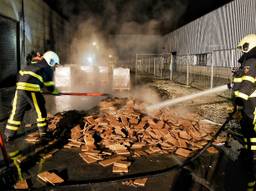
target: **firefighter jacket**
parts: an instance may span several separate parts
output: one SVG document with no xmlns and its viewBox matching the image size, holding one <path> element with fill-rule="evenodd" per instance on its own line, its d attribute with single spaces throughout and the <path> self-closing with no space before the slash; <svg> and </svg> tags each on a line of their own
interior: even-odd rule
<svg viewBox="0 0 256 191">
<path fill-rule="evenodd" d="M 53 80 L 53 72 L 52 68 L 47 64 L 47 62 L 43 59 L 34 65 L 29 65 L 24 68 L 24 69 L 19 71 L 18 80 L 16 87 L 18 90 L 22 90 L 36 92 L 41 92 L 45 89 L 50 92 L 54 92 L 55 88 Z"/>
<path fill-rule="evenodd" d="M 237 102 L 239 102 L 243 108 L 242 110 L 243 114 L 253 120 L 255 125 L 256 119 L 256 109 L 255 111 L 256 105 L 256 47 L 249 52 L 244 54 L 238 61 L 242 64 L 241 65 L 238 71 L 234 74 L 233 79 L 234 86 L 233 87 L 234 96 L 236 100 L 241 100 Z"/>
</svg>

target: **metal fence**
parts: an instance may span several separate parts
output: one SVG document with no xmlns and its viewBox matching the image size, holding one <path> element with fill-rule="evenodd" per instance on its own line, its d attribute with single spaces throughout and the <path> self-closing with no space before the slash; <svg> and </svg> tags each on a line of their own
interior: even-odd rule
<svg viewBox="0 0 256 191">
<path fill-rule="evenodd" d="M 216 64 L 219 58 L 218 56 L 216 59 L 216 53 L 207 53 L 207 60 L 205 65 L 198 65 L 197 55 L 189 55 L 175 56 L 171 54 L 137 54 L 136 59 L 135 70 L 136 76 L 147 76 L 154 79 L 168 79 L 173 81 L 179 83 L 189 86 L 194 87 L 201 89 L 206 89 L 211 88 L 231 82 L 232 74 L 231 69 L 235 66 L 231 63 L 230 66 L 219 66 Z"/>
<path fill-rule="evenodd" d="M 159 79 L 170 79 L 170 72 L 171 58 L 171 54 L 136 54 L 136 56 L 135 71 L 136 75 L 149 75 L 154 78 Z"/>
</svg>

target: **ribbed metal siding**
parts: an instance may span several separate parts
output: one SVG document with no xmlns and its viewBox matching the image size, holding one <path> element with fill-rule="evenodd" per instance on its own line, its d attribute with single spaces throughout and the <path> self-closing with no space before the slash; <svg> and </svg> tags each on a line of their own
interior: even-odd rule
<svg viewBox="0 0 256 191">
<path fill-rule="evenodd" d="M 17 23 L 9 19 L 0 16 L 0 88 L 11 87 L 9 86 L 14 86 L 16 82 L 16 74 L 18 69 L 17 50 Z"/>
<path fill-rule="evenodd" d="M 170 52 L 177 52 L 177 55 L 183 55 L 196 54 L 209 53 L 213 52 L 213 57 L 212 62 L 217 66 L 225 66 L 227 67 L 236 65 L 236 59 L 240 56 L 239 52 L 235 50 L 235 48 L 240 39 L 247 34 L 252 33 L 256 33 L 256 0 L 236 0 L 200 18 L 167 35 L 168 41 L 168 45 Z M 209 66 L 212 63 L 208 63 Z"/>
</svg>

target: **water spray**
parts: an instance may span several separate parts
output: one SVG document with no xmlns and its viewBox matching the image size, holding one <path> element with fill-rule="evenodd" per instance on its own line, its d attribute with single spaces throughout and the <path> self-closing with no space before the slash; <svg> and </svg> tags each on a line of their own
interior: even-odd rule
<svg viewBox="0 0 256 191">
<path fill-rule="evenodd" d="M 220 86 L 207 90 L 201 92 L 186 96 L 181 97 L 174 99 L 164 101 L 160 103 L 150 105 L 146 107 L 146 110 L 147 112 L 151 112 L 155 110 L 158 110 L 165 107 L 170 106 L 193 99 L 203 96 L 211 94 L 216 94 L 216 93 L 225 91 L 229 89 L 228 86 L 229 85 L 223 85 L 221 86 Z"/>
</svg>

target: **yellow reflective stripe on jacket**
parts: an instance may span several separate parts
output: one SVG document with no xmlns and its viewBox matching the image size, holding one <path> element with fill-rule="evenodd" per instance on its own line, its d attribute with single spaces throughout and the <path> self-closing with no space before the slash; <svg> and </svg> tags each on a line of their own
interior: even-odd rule
<svg viewBox="0 0 256 191">
<path fill-rule="evenodd" d="M 249 96 L 250 97 L 256 97 L 256 90 Z"/>
<path fill-rule="evenodd" d="M 49 82 L 44 82 L 44 85 L 47 86 L 54 86 L 54 82 L 52 81 L 47 81 Z"/>
<path fill-rule="evenodd" d="M 26 87 L 22 87 L 18 86 L 17 89 L 20 90 L 33 91 L 38 92 L 42 91 L 39 89 L 30 88 Z"/>
<path fill-rule="evenodd" d="M 241 92 L 237 91 L 234 92 L 234 93 L 236 97 L 239 97 L 245 100 L 248 100 L 249 96 Z"/>
<path fill-rule="evenodd" d="M 21 153 L 19 152 L 21 151 L 18 150 L 8 153 L 9 156 L 12 157 L 16 156 Z"/>
<path fill-rule="evenodd" d="M 15 125 L 20 125 L 21 123 L 21 121 L 17 121 L 9 119 L 8 122 L 9 123 Z"/>
<path fill-rule="evenodd" d="M 246 80 L 247 81 L 251 81 L 249 82 L 255 83 L 255 78 L 251 76 L 243 76 L 242 79 L 242 81 Z"/>
<path fill-rule="evenodd" d="M 31 71 L 25 71 L 21 70 L 19 71 L 20 75 L 24 76 L 22 75 L 30 75 L 36 78 L 43 83 L 43 79 L 42 76 L 39 75 Z"/>
<path fill-rule="evenodd" d="M 33 91 L 37 91 L 35 92 L 41 91 L 41 89 L 39 85 L 38 84 L 34 84 L 23 82 L 19 82 L 16 84 L 17 88 L 17 89 L 22 90 Z"/>
<path fill-rule="evenodd" d="M 35 109 L 37 113 L 38 118 L 40 118 L 41 120 L 42 116 L 42 115 L 37 101 L 35 93 L 31 93 L 33 102 L 35 107 Z"/>
<path fill-rule="evenodd" d="M 7 125 L 6 128 L 7 129 L 14 131 L 17 131 L 18 129 L 18 127 L 9 125 Z"/>
<path fill-rule="evenodd" d="M 35 84 L 24 82 L 19 82 L 15 85 L 22 86 L 24 86 L 34 88 L 36 88 L 41 87 L 37 84 Z"/>
<path fill-rule="evenodd" d="M 233 81 L 235 83 L 241 83 L 242 82 L 242 78 L 234 78 Z"/>
</svg>

